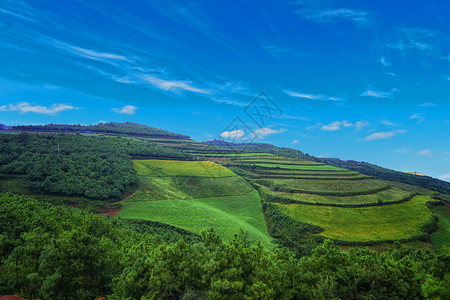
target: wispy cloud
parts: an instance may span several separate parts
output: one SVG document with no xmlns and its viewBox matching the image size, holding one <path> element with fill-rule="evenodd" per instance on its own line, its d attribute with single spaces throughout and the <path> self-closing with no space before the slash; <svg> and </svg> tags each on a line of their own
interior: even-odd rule
<svg viewBox="0 0 450 300">
<path fill-rule="evenodd" d="M 439 175 L 439 179 L 447 181 L 450 181 L 450 173 L 446 174 L 444 174 L 440 176 Z"/>
<path fill-rule="evenodd" d="M 389 91 L 382 91 L 371 89 L 370 88 L 368 89 L 359 96 L 382 98 L 392 98 L 395 93 L 399 91 L 398 89 L 394 88 Z"/>
<path fill-rule="evenodd" d="M 219 103 L 223 103 L 225 104 L 238 106 L 243 107 L 248 105 L 248 103 L 244 102 L 234 101 L 236 100 L 224 99 L 220 99 L 212 98 L 213 101 Z"/>
<path fill-rule="evenodd" d="M 277 130 L 270 128 L 267 127 L 263 128 L 259 128 L 253 131 L 252 136 L 254 138 L 261 139 L 269 135 L 277 134 L 282 133 L 286 131 L 287 130 L 282 128 L 282 129 Z"/>
<path fill-rule="evenodd" d="M 60 112 L 79 109 L 79 108 L 75 107 L 71 105 L 63 104 L 54 104 L 49 107 L 38 105 L 33 105 L 27 102 L 23 102 L 16 104 L 12 104 L 0 106 L 0 111 L 13 111 L 18 112 L 23 114 L 31 112 L 32 113 L 50 115 L 55 115 Z"/>
<path fill-rule="evenodd" d="M 394 152 L 403 154 L 411 152 L 410 151 L 410 149 L 406 147 L 402 147 L 400 148 L 394 149 Z"/>
<path fill-rule="evenodd" d="M 417 120 L 417 122 L 418 124 L 424 122 L 426 120 L 425 117 L 424 117 L 420 114 L 414 114 L 410 116 L 409 119 L 412 120 Z"/>
<path fill-rule="evenodd" d="M 297 11 L 297 13 L 303 16 L 304 18 L 312 20 L 318 23 L 330 23 L 338 21 L 350 21 L 359 24 L 366 24 L 369 20 L 368 14 L 366 11 L 347 8 L 325 9 L 305 8 Z"/>
<path fill-rule="evenodd" d="M 323 124 L 319 122 L 314 125 L 305 128 L 308 130 L 313 130 L 317 128 L 319 128 L 323 131 L 337 131 L 342 129 L 343 128 L 355 128 L 356 131 L 358 131 L 365 127 L 369 126 L 369 122 L 365 121 L 358 121 L 354 123 L 349 122 L 346 120 L 338 121 L 335 121 L 328 124 Z"/>
<path fill-rule="evenodd" d="M 132 59 L 123 55 L 115 54 L 116 53 L 103 52 L 80 47 L 78 46 L 67 43 L 61 41 L 47 36 L 42 35 L 35 39 L 41 42 L 58 50 L 71 55 L 83 58 L 110 63 L 115 61 L 128 62 L 132 62 Z"/>
<path fill-rule="evenodd" d="M 423 156 L 431 155 L 433 152 L 429 149 L 423 149 L 425 150 L 418 151 L 417 154 Z"/>
<path fill-rule="evenodd" d="M 431 102 L 425 102 L 416 106 L 423 107 L 431 107 L 436 106 L 436 104 Z"/>
<path fill-rule="evenodd" d="M 343 127 L 351 127 L 354 125 L 345 120 L 342 121 L 336 121 L 331 123 L 327 125 L 323 125 L 321 126 L 321 130 L 326 131 L 333 131 L 340 130 L 342 126 Z"/>
<path fill-rule="evenodd" d="M 391 65 L 390 61 L 386 58 L 386 57 L 382 56 L 381 55 L 380 62 L 384 67 L 390 67 Z"/>
<path fill-rule="evenodd" d="M 133 115 L 135 114 L 138 107 L 130 105 L 126 105 L 121 108 L 112 108 L 112 112 L 113 111 L 120 114 L 124 114 Z"/>
<path fill-rule="evenodd" d="M 399 126 L 399 125 L 387 120 L 384 120 L 380 122 L 383 124 L 389 126 Z"/>
<path fill-rule="evenodd" d="M 180 91 L 178 90 L 186 91 L 203 94 L 211 94 L 208 90 L 200 88 L 195 86 L 192 81 L 183 80 L 165 79 L 159 78 L 153 75 L 148 75 L 145 74 L 136 76 L 142 80 L 142 81 L 160 89 L 167 91 Z"/>
<path fill-rule="evenodd" d="M 4 14 L 10 16 L 24 20 L 34 22 L 35 20 L 27 16 L 20 14 L 16 12 L 2 8 L 0 8 L 0 14 Z"/>
<path fill-rule="evenodd" d="M 346 99 L 341 97 L 335 96 L 328 96 L 320 94 L 311 94 L 300 92 L 289 90 L 283 90 L 285 94 L 286 94 L 292 97 L 312 100 L 327 101 L 339 101 L 344 100 Z"/>
<path fill-rule="evenodd" d="M 299 143 L 299 140 L 296 139 L 294 140 L 290 143 L 295 144 Z"/>
<path fill-rule="evenodd" d="M 386 132 L 376 132 L 363 139 L 366 141 L 371 141 L 380 139 L 384 139 L 391 138 L 398 134 L 404 133 L 407 131 L 400 129 L 396 130 L 394 130 Z"/>
</svg>

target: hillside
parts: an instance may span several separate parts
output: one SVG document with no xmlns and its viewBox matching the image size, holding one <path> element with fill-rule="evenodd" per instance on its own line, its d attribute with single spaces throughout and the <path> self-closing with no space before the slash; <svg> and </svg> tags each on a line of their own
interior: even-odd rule
<svg viewBox="0 0 450 300">
<path fill-rule="evenodd" d="M 426 177 L 439 191 L 403 182 L 380 179 L 337 163 L 329 163 L 292 149 L 257 143 L 249 146 L 218 141 L 203 143 L 176 137 L 155 138 L 132 133 L 90 135 L 61 133 L 59 129 L 51 133 L 24 132 L 0 135 L 0 243 L 1 293 L 46 299 L 65 298 L 72 294 L 81 299 L 110 295 L 111 299 L 151 297 L 166 298 L 220 296 L 261 298 L 261 292 L 269 298 L 316 298 L 325 279 L 338 288 L 333 294 L 341 298 L 382 298 L 389 294 L 399 298 L 415 298 L 447 295 L 447 290 L 436 288 L 424 292 L 430 285 L 442 287 L 449 277 L 446 267 L 450 264 L 449 205 L 443 184 Z M 342 280 L 330 279 L 330 274 L 336 274 L 346 269 Z M 113 218 L 92 213 L 107 213 L 110 209 L 117 213 Z M 364 247 L 386 252 L 381 255 Z M 83 274 L 83 280 L 76 280 L 77 274 Z M 17 255 L 22 255 L 21 263 L 17 263 Z M 388 170 L 383 173 L 388 177 L 393 173 Z M 66 125 L 53 125 L 61 129 Z M 357 282 L 350 287 L 348 281 Z"/>
<path fill-rule="evenodd" d="M 120 123 L 111 122 L 109 123 L 102 123 L 95 125 L 87 125 L 89 126 L 81 125 L 58 124 L 38 125 L 20 125 L 9 127 L 3 127 L 2 130 L 14 131 L 43 132 L 54 132 L 75 133 L 98 134 L 110 134 L 125 135 L 146 137 L 153 138 L 165 138 L 186 140 L 191 138 L 188 136 L 174 133 L 157 128 L 150 127 L 145 125 L 130 122 Z"/>
</svg>

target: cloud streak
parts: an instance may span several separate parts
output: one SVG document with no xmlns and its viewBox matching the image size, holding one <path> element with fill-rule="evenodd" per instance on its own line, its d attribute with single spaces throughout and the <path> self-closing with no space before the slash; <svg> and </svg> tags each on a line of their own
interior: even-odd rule
<svg viewBox="0 0 450 300">
<path fill-rule="evenodd" d="M 308 9 L 301 9 L 296 12 L 301 15 L 305 18 L 313 21 L 319 23 L 330 23 L 338 21 L 350 21 L 359 24 L 364 24 L 369 22 L 368 14 L 366 11 L 347 8 L 327 9 L 326 10 L 312 9 L 306 8 Z"/>
<path fill-rule="evenodd" d="M 306 93 L 289 90 L 284 90 L 284 93 L 292 97 L 297 98 L 301 98 L 310 100 L 327 101 L 338 101 L 345 100 L 344 98 L 340 97 L 332 96 L 328 96 L 320 94 L 308 94 Z"/>
<path fill-rule="evenodd" d="M 80 109 L 71 105 L 63 104 L 54 104 L 49 107 L 38 105 L 33 105 L 27 102 L 22 102 L 17 104 L 12 104 L 0 106 L 0 111 L 13 111 L 18 112 L 22 114 L 31 113 L 50 115 L 57 115 L 59 112 Z"/>
<path fill-rule="evenodd" d="M 138 107 L 130 105 L 125 105 L 124 107 L 120 108 L 112 108 L 112 112 L 113 111 L 119 114 L 135 115 L 136 111 L 138 108 Z"/>
<path fill-rule="evenodd" d="M 368 89 L 359 96 L 381 98 L 392 98 L 395 93 L 399 91 L 398 89 L 394 88 L 387 92 L 386 91 L 382 91 L 371 89 L 370 88 Z"/>
<path fill-rule="evenodd" d="M 386 132 L 376 132 L 363 139 L 366 141 L 371 141 L 375 140 L 391 138 L 398 134 L 401 134 L 406 132 L 405 130 L 399 129 L 398 130 L 394 130 Z"/>
</svg>

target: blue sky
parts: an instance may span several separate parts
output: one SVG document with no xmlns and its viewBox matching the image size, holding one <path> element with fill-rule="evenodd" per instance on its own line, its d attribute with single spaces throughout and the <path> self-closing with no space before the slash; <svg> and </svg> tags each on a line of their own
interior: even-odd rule
<svg viewBox="0 0 450 300">
<path fill-rule="evenodd" d="M 0 4 L 0 122 L 8 125 L 21 124 L 69 123 L 92 124 L 107 121 L 132 121 L 189 135 L 196 140 L 226 137 L 241 141 L 255 140 L 299 149 L 313 155 L 366 161 L 401 171 L 418 171 L 450 182 L 450 19 L 450 3 L 442 1 L 138 1 L 59 1 L 17 1 L 3 0 Z M 279 110 L 259 125 L 245 113 L 245 108 L 261 90 L 268 94 Z M 241 128 L 231 126 L 237 116 L 246 126 Z"/>
</svg>

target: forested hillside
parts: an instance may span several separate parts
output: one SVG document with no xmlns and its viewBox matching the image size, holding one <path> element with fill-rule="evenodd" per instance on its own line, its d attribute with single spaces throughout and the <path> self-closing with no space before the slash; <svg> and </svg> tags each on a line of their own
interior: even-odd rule
<svg viewBox="0 0 450 300">
<path fill-rule="evenodd" d="M 183 139 L 189 139 L 189 136 L 173 133 L 165 130 L 131 122 L 119 123 L 109 122 L 111 123 L 102 123 L 95 125 L 87 125 L 89 126 L 81 125 L 58 124 L 38 125 L 22 125 L 14 126 L 8 129 L 15 131 L 51 132 L 82 133 L 103 133 L 127 135 L 160 138 Z"/>
<path fill-rule="evenodd" d="M 32 193 L 46 193 L 73 196 L 77 195 L 100 200 L 117 200 L 126 192 L 130 190 L 137 182 L 136 174 L 131 164 L 132 157 L 149 157 L 167 159 L 180 159 L 188 160 L 193 158 L 189 155 L 179 150 L 164 147 L 146 142 L 119 138 L 87 136 L 67 134 L 34 134 L 23 133 L 16 135 L 0 135 L 0 176 L 18 176 Z"/>
<path fill-rule="evenodd" d="M 312 255 L 296 259 L 286 248 L 267 252 L 258 244 L 249 244 L 243 235 L 239 235 L 225 245 L 219 236 L 212 231 L 203 232 L 201 239 L 165 228 L 142 224 L 136 225 L 75 209 L 58 207 L 31 199 L 10 194 L 2 194 L 0 200 L 0 294 L 19 294 L 30 299 L 93 299 L 103 296 L 113 299 L 324 299 L 422 299 L 448 299 L 450 295 L 448 288 L 450 257 L 422 251 L 398 249 L 381 254 L 365 249 L 342 251 L 330 242 L 326 242 L 313 251 Z"/>
</svg>

